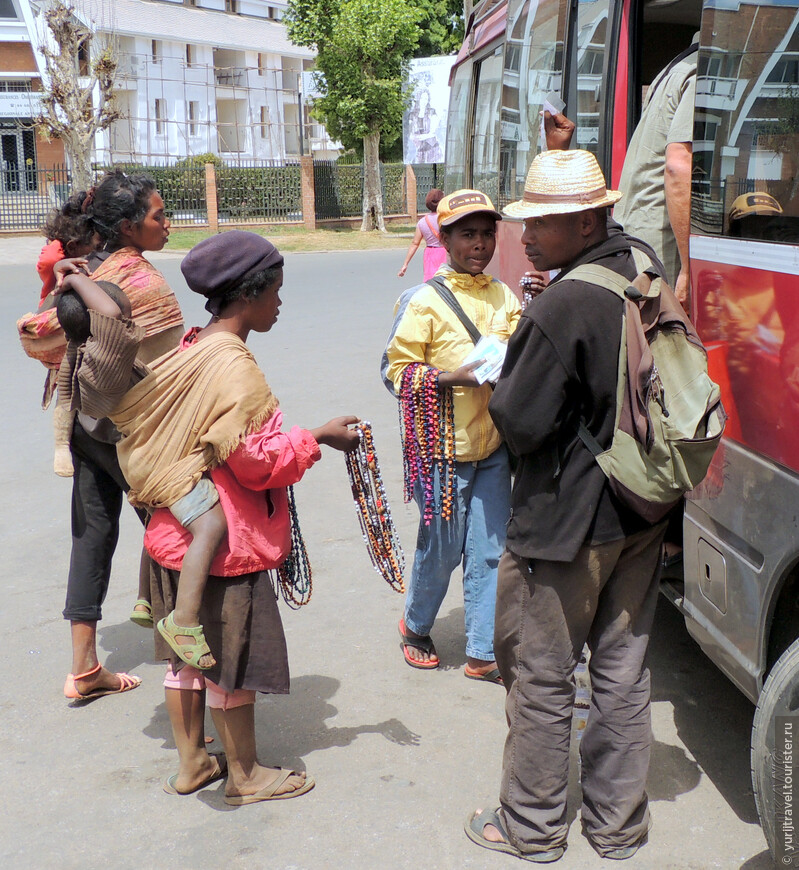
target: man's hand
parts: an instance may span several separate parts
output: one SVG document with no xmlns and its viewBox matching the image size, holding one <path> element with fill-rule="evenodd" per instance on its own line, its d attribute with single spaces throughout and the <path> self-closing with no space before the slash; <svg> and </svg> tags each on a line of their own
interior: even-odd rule
<svg viewBox="0 0 799 870">
<path fill-rule="evenodd" d="M 559 113 L 553 115 L 548 111 L 543 112 L 546 142 L 548 150 L 568 150 L 575 130 L 575 124 L 563 114 Z"/>
<path fill-rule="evenodd" d="M 690 272 L 681 270 L 676 280 L 674 290 L 676 298 L 686 310 L 686 312 L 690 314 L 688 310 L 690 295 Z"/>
<path fill-rule="evenodd" d="M 56 280 L 56 286 L 53 291 L 54 295 L 64 292 L 62 288 L 62 284 L 66 275 L 73 274 L 89 275 L 87 259 L 81 257 L 77 258 L 66 258 L 59 261 L 54 265 L 53 270 Z"/>
<path fill-rule="evenodd" d="M 360 418 L 353 416 L 342 416 L 332 419 L 319 428 L 310 431 L 316 441 L 320 444 L 324 444 L 342 452 L 350 452 L 356 448 L 360 441 L 359 433 L 349 427 L 360 422 Z"/>
<path fill-rule="evenodd" d="M 531 301 L 545 289 L 548 283 L 549 279 L 548 273 L 543 273 L 533 269 L 526 272 L 519 282 L 519 287 L 523 294 L 525 302 L 525 306 L 530 304 Z"/>
<path fill-rule="evenodd" d="M 439 376 L 439 387 L 444 388 L 457 386 L 473 388 L 481 386 L 473 371 L 485 362 L 485 360 L 479 360 L 468 364 L 463 365 L 452 372 L 441 372 Z"/>
</svg>

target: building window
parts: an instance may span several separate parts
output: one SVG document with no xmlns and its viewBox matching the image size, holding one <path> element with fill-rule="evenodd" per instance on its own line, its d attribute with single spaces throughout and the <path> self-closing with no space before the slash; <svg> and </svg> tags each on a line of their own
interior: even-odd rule
<svg viewBox="0 0 799 870">
<path fill-rule="evenodd" d="M 0 19 L 18 19 L 18 16 L 14 6 L 13 0 L 0 0 Z"/>
<path fill-rule="evenodd" d="M 189 136 L 193 137 L 197 135 L 197 123 L 199 116 L 199 101 L 189 101 L 187 104 L 187 111 Z"/>
<path fill-rule="evenodd" d="M 162 56 L 163 50 L 161 41 L 153 39 L 151 42 L 151 48 L 152 62 L 155 64 L 160 63 Z"/>
<path fill-rule="evenodd" d="M 238 0 L 225 0 L 225 11 L 229 13 L 235 14 L 239 14 L 239 4 Z"/>
<path fill-rule="evenodd" d="M 196 7 L 197 5 L 197 0 L 183 0 L 183 5 L 191 7 Z"/>
<path fill-rule="evenodd" d="M 187 67 L 192 67 L 196 62 L 196 46 L 187 43 L 185 57 L 186 55 L 186 63 Z"/>
<path fill-rule="evenodd" d="M 277 20 L 277 12 L 276 8 L 272 6 L 267 6 L 267 15 L 268 19 L 273 20 Z"/>
<path fill-rule="evenodd" d="M 257 56 L 258 74 L 261 76 L 265 75 L 266 71 L 266 54 L 259 52 Z"/>
<path fill-rule="evenodd" d="M 166 106 L 166 100 L 156 97 L 154 105 L 155 132 L 158 136 L 165 132 Z"/>
<path fill-rule="evenodd" d="M 89 38 L 87 37 L 79 43 L 77 51 L 78 72 L 80 76 L 86 76 L 90 75 L 90 53 Z"/>
<path fill-rule="evenodd" d="M 268 135 L 268 123 L 269 119 L 268 114 L 268 108 L 265 106 L 260 106 L 260 139 L 266 139 Z"/>
<path fill-rule="evenodd" d="M 4 80 L 0 79 L 0 92 L 31 92 L 31 84 L 30 80 Z"/>
</svg>

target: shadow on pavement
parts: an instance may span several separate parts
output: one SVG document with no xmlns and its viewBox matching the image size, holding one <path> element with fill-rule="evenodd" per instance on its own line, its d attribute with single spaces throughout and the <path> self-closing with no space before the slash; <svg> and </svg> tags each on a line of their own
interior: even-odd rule
<svg viewBox="0 0 799 870">
<path fill-rule="evenodd" d="M 262 695 L 257 698 L 255 716 L 256 736 L 260 760 L 265 764 L 285 767 L 289 765 L 304 769 L 301 758 L 315 751 L 350 745 L 359 735 L 378 734 L 390 742 L 403 746 L 414 746 L 420 743 L 421 737 L 394 717 L 378 723 L 353 726 L 329 727 L 324 721 L 337 715 L 339 710 L 327 701 L 334 696 L 340 685 L 339 680 L 324 676 L 307 675 L 292 679 L 290 695 L 266 697 Z M 147 736 L 161 741 L 164 749 L 175 749 L 165 705 L 161 703 L 155 708 L 150 722 L 142 731 Z M 207 733 L 215 735 L 207 713 Z M 217 739 L 213 747 L 221 748 Z"/>
<path fill-rule="evenodd" d="M 107 654 L 104 658 L 100 653 L 100 660 L 110 671 L 134 673 L 137 666 L 154 661 L 153 631 L 141 628 L 130 621 L 116 624 L 107 624 L 101 621 L 98 627 L 97 637 L 98 654 L 101 649 Z"/>
<path fill-rule="evenodd" d="M 772 870 L 776 865 L 769 851 L 766 850 L 754 856 L 741 865 L 739 870 Z"/>
<path fill-rule="evenodd" d="M 750 778 L 750 734 L 755 707 L 717 669 L 688 634 L 682 615 L 661 596 L 649 649 L 649 664 L 652 676 L 652 702 L 667 701 L 673 705 L 675 723 L 680 739 L 699 766 L 739 818 L 748 824 L 757 824 L 758 820 Z M 694 778 L 695 773 L 686 769 L 684 761 L 679 761 L 676 768 L 671 767 L 672 758 L 659 759 L 656 747 L 651 766 L 656 771 L 668 771 L 675 787 L 685 792 L 693 787 L 688 781 L 680 782 L 682 777 Z"/>
</svg>

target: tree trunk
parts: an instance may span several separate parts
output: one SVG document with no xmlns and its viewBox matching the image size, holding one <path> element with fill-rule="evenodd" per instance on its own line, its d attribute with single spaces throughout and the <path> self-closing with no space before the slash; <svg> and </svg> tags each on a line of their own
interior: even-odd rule
<svg viewBox="0 0 799 870">
<path fill-rule="evenodd" d="M 379 151 L 380 131 L 373 131 L 364 137 L 364 186 L 362 231 L 378 230 L 382 232 L 386 232 L 383 214 L 382 190 L 380 176 Z"/>
<path fill-rule="evenodd" d="M 92 148 L 92 139 L 90 135 L 73 137 L 71 141 L 64 142 L 71 170 L 73 190 L 77 191 L 88 190 L 94 182 L 91 166 Z"/>
</svg>

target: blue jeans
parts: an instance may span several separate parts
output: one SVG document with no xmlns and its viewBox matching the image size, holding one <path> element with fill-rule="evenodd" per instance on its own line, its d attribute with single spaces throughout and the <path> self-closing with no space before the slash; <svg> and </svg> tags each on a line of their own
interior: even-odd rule
<svg viewBox="0 0 799 870">
<path fill-rule="evenodd" d="M 452 571 L 462 562 L 464 577 L 464 601 L 467 657 L 485 661 L 494 661 L 493 644 L 497 570 L 504 543 L 510 512 L 510 473 L 507 450 L 503 445 L 488 457 L 477 462 L 456 462 L 457 494 L 452 516 L 447 522 L 435 512 L 428 527 L 420 520 L 415 557 L 405 605 L 405 624 L 410 631 L 423 636 L 429 634 L 447 591 Z M 417 484 L 414 496 L 421 514 L 423 507 L 421 487 Z"/>
</svg>

